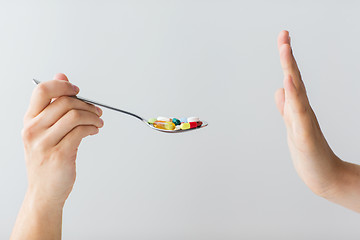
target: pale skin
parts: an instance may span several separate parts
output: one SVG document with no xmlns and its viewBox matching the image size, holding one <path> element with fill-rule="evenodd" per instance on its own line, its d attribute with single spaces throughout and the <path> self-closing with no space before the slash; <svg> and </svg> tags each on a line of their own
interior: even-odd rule
<svg viewBox="0 0 360 240">
<path fill-rule="evenodd" d="M 53 80 L 39 84 L 35 89 L 32 95 L 29 107 L 24 118 L 24 127 L 22 133 L 25 151 L 25 157 L 28 179 L 28 187 L 11 236 L 10 240 L 50 240 L 61 239 L 62 213 L 65 202 L 73 188 L 76 176 L 76 160 L 79 144 L 84 137 L 97 134 L 103 125 L 101 109 L 71 97 L 78 93 L 79 89 L 70 83 L 64 74 L 56 74 Z"/>
<path fill-rule="evenodd" d="M 275 99 L 277 107 L 284 120 L 286 127 L 288 144 L 295 169 L 300 177 L 311 190 L 316 194 L 352 210 L 360 212 L 360 166 L 343 161 L 338 157 L 334 153 L 329 146 L 321 130 L 315 114 L 310 105 L 306 92 L 305 86 L 303 82 L 296 62 L 293 56 L 291 46 L 289 34 L 287 31 L 282 31 L 278 37 L 278 45 L 280 56 L 280 60 L 284 75 L 284 88 L 279 89 L 275 94 Z"/>
</svg>

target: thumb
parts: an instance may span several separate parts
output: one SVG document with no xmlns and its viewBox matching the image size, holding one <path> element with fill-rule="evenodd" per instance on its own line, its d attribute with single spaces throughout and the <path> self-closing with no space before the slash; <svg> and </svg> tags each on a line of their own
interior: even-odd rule
<svg viewBox="0 0 360 240">
<path fill-rule="evenodd" d="M 277 90 L 275 94 L 275 99 L 276 105 L 279 111 L 282 116 L 284 115 L 284 111 L 285 97 L 285 92 L 284 88 L 281 88 Z"/>
<path fill-rule="evenodd" d="M 62 80 L 70 82 L 69 81 L 67 77 L 64 73 L 56 73 L 53 78 L 53 80 Z M 52 101 L 53 102 L 56 98 L 53 98 Z"/>
<path fill-rule="evenodd" d="M 69 81 L 66 75 L 62 73 L 58 73 L 54 75 L 53 79 L 56 80 L 60 80 Z"/>
</svg>

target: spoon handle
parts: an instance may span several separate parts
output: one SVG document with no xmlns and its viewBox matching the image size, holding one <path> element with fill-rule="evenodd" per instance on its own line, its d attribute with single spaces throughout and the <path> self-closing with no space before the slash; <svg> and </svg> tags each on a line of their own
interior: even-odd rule
<svg viewBox="0 0 360 240">
<path fill-rule="evenodd" d="M 82 101 L 88 103 L 96 105 L 107 108 L 111 110 L 117 111 L 134 117 L 137 118 L 142 121 L 146 121 L 145 119 L 133 113 L 123 110 L 113 107 L 91 100 L 78 96 L 72 96 L 72 97 Z M 41 82 L 35 79 L 33 79 L 33 82 L 38 85 L 38 84 L 42 83 Z"/>
</svg>

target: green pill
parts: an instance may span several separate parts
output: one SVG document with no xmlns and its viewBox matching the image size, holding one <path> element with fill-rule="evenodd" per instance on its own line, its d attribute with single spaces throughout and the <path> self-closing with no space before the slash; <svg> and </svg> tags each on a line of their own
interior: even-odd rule
<svg viewBox="0 0 360 240">
<path fill-rule="evenodd" d="M 155 118 L 150 118 L 148 121 L 149 124 L 152 124 L 156 121 L 158 120 Z"/>
<path fill-rule="evenodd" d="M 180 125 L 181 123 L 181 121 L 179 119 L 173 118 L 172 121 L 175 125 Z"/>
</svg>

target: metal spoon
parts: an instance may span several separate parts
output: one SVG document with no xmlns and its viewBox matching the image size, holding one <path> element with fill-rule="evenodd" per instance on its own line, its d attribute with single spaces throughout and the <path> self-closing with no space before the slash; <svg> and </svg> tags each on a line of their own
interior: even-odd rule
<svg viewBox="0 0 360 240">
<path fill-rule="evenodd" d="M 182 130 L 165 130 L 157 128 L 156 128 L 151 124 L 149 124 L 147 120 L 133 113 L 126 111 L 113 107 L 100 103 L 78 96 L 71 96 L 73 97 L 84 102 L 96 105 L 107 108 L 111 110 L 117 111 L 134 117 L 140 120 L 144 123 L 149 127 L 154 130 L 167 133 L 182 133 L 190 131 L 195 130 L 208 126 L 208 123 L 204 121 L 202 121 L 203 123 L 201 127 L 194 128 L 190 129 Z M 38 84 L 42 83 L 41 82 L 35 79 L 33 79 L 33 82 L 38 85 Z"/>
</svg>

